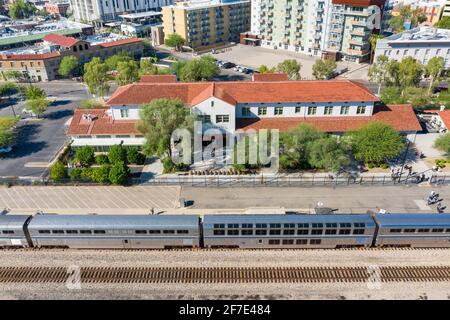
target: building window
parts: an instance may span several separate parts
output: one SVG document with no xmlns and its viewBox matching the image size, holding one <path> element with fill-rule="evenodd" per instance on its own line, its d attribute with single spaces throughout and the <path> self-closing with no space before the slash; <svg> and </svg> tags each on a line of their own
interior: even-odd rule
<svg viewBox="0 0 450 320">
<path fill-rule="evenodd" d="M 229 115 L 216 115 L 216 123 L 229 123 Z"/>
<path fill-rule="evenodd" d="M 203 115 L 201 116 L 202 122 L 202 123 L 207 124 L 207 123 L 211 123 L 211 116 L 209 115 Z"/>
<path fill-rule="evenodd" d="M 121 118 L 128 118 L 129 116 L 129 110 L 127 109 L 122 109 L 120 110 Z"/>
<path fill-rule="evenodd" d="M 333 107 L 331 106 L 326 106 L 324 110 L 324 115 L 331 115 L 333 112 Z"/>
<path fill-rule="evenodd" d="M 365 114 L 366 110 L 366 106 L 358 106 L 357 108 L 357 112 L 358 116 L 360 114 Z"/>
<path fill-rule="evenodd" d="M 242 109 L 242 116 L 246 117 L 251 115 L 250 109 L 249 107 L 245 107 L 243 108 Z"/>
<path fill-rule="evenodd" d="M 275 107 L 274 110 L 274 115 L 282 115 L 283 113 L 283 107 Z"/>
<path fill-rule="evenodd" d="M 267 113 L 267 108 L 265 107 L 259 107 L 258 110 L 258 115 L 266 115 Z"/>
<path fill-rule="evenodd" d="M 308 108 L 308 115 L 315 115 L 317 112 L 317 107 L 315 106 L 311 106 L 309 107 Z"/>
<path fill-rule="evenodd" d="M 297 106 L 295 108 L 295 113 L 300 113 L 301 111 L 301 107 Z"/>
<path fill-rule="evenodd" d="M 340 112 L 341 115 L 348 115 L 349 113 L 349 106 L 342 106 Z"/>
</svg>

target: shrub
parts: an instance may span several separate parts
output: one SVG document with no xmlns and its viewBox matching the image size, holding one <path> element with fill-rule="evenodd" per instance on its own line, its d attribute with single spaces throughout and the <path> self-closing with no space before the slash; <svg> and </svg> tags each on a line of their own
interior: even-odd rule
<svg viewBox="0 0 450 320">
<path fill-rule="evenodd" d="M 77 162 L 81 165 L 85 167 L 89 166 L 93 163 L 95 159 L 94 150 L 91 146 L 84 146 L 77 149 L 76 148 L 75 158 Z"/>
<path fill-rule="evenodd" d="M 98 168 L 94 168 L 92 174 L 92 180 L 98 183 L 105 183 L 109 182 L 109 178 L 110 166 L 106 164 L 103 164 L 102 166 Z"/>
<path fill-rule="evenodd" d="M 109 160 L 107 155 L 101 154 L 96 156 L 95 157 L 95 163 L 99 165 L 102 165 L 109 164 Z"/>
<path fill-rule="evenodd" d="M 176 171 L 176 167 L 175 165 L 169 157 L 167 157 L 162 160 L 163 170 L 164 173 L 174 173 Z"/>
<path fill-rule="evenodd" d="M 80 175 L 81 180 L 85 180 L 88 181 L 92 180 L 93 173 L 93 169 L 91 168 L 83 168 L 81 171 L 81 177 Z"/>
<path fill-rule="evenodd" d="M 109 181 L 113 184 L 120 185 L 124 185 L 127 181 L 129 174 L 130 174 L 129 169 L 126 165 L 125 162 L 115 162 L 117 163 L 113 164 L 109 172 Z"/>
<path fill-rule="evenodd" d="M 78 181 L 81 180 L 82 170 L 83 169 L 73 169 L 70 173 L 70 179 L 74 181 Z"/>
<path fill-rule="evenodd" d="M 128 148 L 127 149 L 127 159 L 128 163 L 136 164 L 140 165 L 144 163 L 145 159 L 144 155 L 139 152 L 137 147 L 130 147 Z"/>
<path fill-rule="evenodd" d="M 388 169 L 389 167 L 389 165 L 385 163 L 383 163 L 379 166 L 383 169 Z"/>
<path fill-rule="evenodd" d="M 65 166 L 62 162 L 58 161 L 50 168 L 50 178 L 53 180 L 61 180 L 66 178 L 67 176 L 67 170 Z"/>
<path fill-rule="evenodd" d="M 370 170 L 371 169 L 375 167 L 373 163 L 368 163 L 367 166 Z"/>
<path fill-rule="evenodd" d="M 108 157 L 110 164 L 114 165 L 115 164 L 120 162 L 124 162 L 126 165 L 127 157 L 127 152 L 125 148 L 123 146 L 119 145 L 113 145 L 115 146 L 111 146 L 110 151 L 109 149 Z"/>
<path fill-rule="evenodd" d="M 88 109 L 102 108 L 105 105 L 101 101 L 93 99 L 87 99 L 89 100 L 85 100 L 81 101 L 80 106 L 81 108 Z"/>
</svg>

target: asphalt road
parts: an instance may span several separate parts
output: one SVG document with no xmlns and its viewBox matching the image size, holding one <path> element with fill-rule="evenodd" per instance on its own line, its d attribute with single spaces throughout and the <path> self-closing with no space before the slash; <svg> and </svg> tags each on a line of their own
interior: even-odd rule
<svg viewBox="0 0 450 320">
<path fill-rule="evenodd" d="M 67 138 L 66 133 L 66 123 L 73 114 L 73 110 L 79 106 L 79 102 L 89 98 L 90 96 L 86 89 L 81 83 L 70 81 L 51 81 L 35 84 L 45 90 L 50 100 L 55 100 L 44 114 L 41 119 L 28 118 L 20 121 L 16 129 L 17 137 L 16 142 L 11 153 L 2 156 L 0 160 L 0 176 L 17 176 L 40 177 L 45 171 L 45 163 L 49 162 L 63 145 Z M 0 116 L 13 116 L 12 111 L 10 106 L 3 104 L 0 108 Z M 23 101 L 17 101 L 13 106 L 17 114 L 20 114 L 24 106 Z"/>
</svg>

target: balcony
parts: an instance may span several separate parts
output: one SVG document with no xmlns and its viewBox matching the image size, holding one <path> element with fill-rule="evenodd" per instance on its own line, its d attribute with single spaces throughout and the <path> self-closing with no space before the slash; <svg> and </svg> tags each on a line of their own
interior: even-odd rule
<svg viewBox="0 0 450 320">
<path fill-rule="evenodd" d="M 367 26 L 367 21 L 363 20 L 361 21 L 355 20 L 351 20 L 351 22 L 353 25 L 362 26 Z"/>
</svg>

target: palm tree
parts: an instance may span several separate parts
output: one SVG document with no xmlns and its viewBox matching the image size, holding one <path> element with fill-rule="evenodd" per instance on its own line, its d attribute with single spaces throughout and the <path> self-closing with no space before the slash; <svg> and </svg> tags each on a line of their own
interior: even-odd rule
<svg viewBox="0 0 450 320">
<path fill-rule="evenodd" d="M 384 38 L 384 36 L 379 34 L 371 34 L 369 38 L 370 48 L 370 64 L 374 63 L 373 62 L 374 54 L 377 42 L 379 40 L 383 38 Z"/>
</svg>

